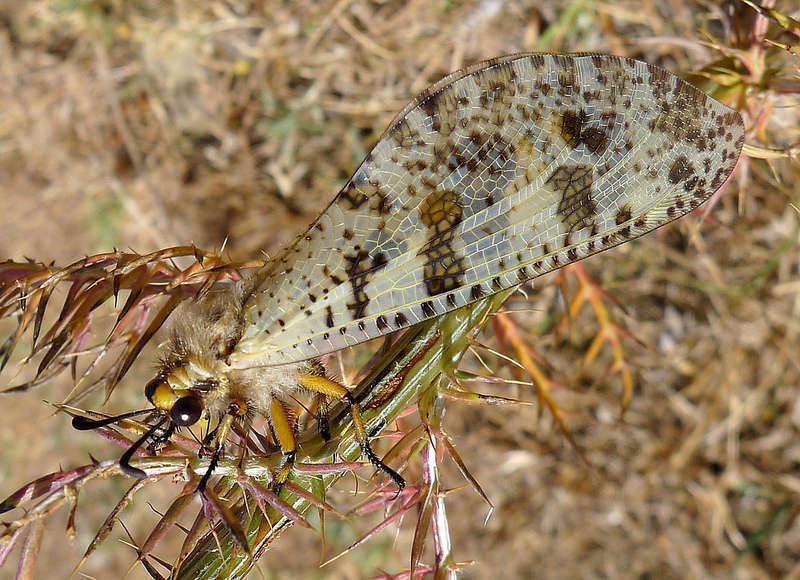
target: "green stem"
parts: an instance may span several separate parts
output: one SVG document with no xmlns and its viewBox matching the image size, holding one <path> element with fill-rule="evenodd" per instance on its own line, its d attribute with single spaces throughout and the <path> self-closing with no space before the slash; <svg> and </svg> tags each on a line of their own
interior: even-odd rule
<svg viewBox="0 0 800 580">
<path fill-rule="evenodd" d="M 430 394 L 437 389 L 441 372 L 455 368 L 470 343 L 474 328 L 484 325 L 489 314 L 499 309 L 514 289 L 504 291 L 412 328 L 407 331 L 374 369 L 353 391 L 362 408 L 367 433 L 374 433 L 390 423 L 406 408 L 426 392 Z M 225 526 L 218 525 L 215 530 L 217 540 L 210 534 L 200 541 L 174 576 L 180 579 L 242 578 L 249 572 L 255 561 L 239 550 L 233 550 L 235 543 Z M 348 414 L 340 410 L 332 415 L 330 424 L 333 441 L 325 442 L 317 434 L 302 443 L 298 461 L 317 463 L 330 462 L 335 452 L 340 460 L 357 461 L 362 451 L 352 436 L 342 443 L 340 437 L 353 429 Z M 249 544 L 256 559 L 261 556 L 268 546 L 292 523 L 273 510 L 268 510 L 270 522 L 264 522 L 259 512 L 253 516 L 246 531 Z M 310 476 L 295 472 L 289 477 L 295 484 L 318 495 L 332 486 L 345 473 L 334 473 L 321 476 Z M 301 514 L 313 506 L 306 500 L 284 492 L 281 497 Z M 367 408 L 375 398 L 384 399 L 376 409 Z M 386 397 L 387 386 L 399 383 Z M 243 505 L 233 510 L 243 514 Z M 220 555 L 216 540 L 223 549 Z"/>
</svg>

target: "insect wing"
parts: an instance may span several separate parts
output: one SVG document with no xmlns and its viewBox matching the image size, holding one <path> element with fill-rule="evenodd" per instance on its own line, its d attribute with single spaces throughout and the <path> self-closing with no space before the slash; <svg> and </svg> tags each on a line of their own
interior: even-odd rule
<svg viewBox="0 0 800 580">
<path fill-rule="evenodd" d="M 697 207 L 721 187 L 735 167 L 743 142 L 744 127 L 740 115 L 667 71 L 640 61 L 611 56 L 530 54 L 502 57 L 450 75 L 417 96 L 397 117 L 343 189 L 309 229 L 263 270 L 259 289 L 246 306 L 246 330 L 232 357 L 237 366 L 284 364 L 321 355 L 409 326 L 647 233 Z"/>
</svg>

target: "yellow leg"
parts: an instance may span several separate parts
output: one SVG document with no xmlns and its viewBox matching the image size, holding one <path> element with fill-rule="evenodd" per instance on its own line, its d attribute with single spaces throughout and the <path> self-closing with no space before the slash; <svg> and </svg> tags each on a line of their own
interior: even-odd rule
<svg viewBox="0 0 800 580">
<path fill-rule="evenodd" d="M 296 443 L 294 435 L 294 429 L 287 412 L 280 400 L 273 398 L 270 403 L 269 414 L 270 422 L 273 433 L 286 459 L 277 473 L 272 485 L 273 492 L 279 493 L 290 472 L 295 460 L 296 454 Z"/>
<path fill-rule="evenodd" d="M 213 433 L 213 437 L 208 438 L 213 450 L 212 457 L 207 470 L 203 476 L 198 486 L 198 491 L 203 492 L 205 489 L 209 480 L 215 469 L 229 432 L 235 420 L 246 415 L 248 410 L 247 404 L 241 400 L 234 400 L 229 406 L 228 410 Z M 204 446 L 207 441 L 204 440 Z"/>
<path fill-rule="evenodd" d="M 347 388 L 337 382 L 322 376 L 305 373 L 300 373 L 298 379 L 299 384 L 303 387 L 315 392 L 338 399 L 349 404 L 356 438 L 360 445 L 364 454 L 376 468 L 386 473 L 401 490 L 405 487 L 405 481 L 400 475 L 382 462 L 371 448 L 358 405 Z"/>
</svg>

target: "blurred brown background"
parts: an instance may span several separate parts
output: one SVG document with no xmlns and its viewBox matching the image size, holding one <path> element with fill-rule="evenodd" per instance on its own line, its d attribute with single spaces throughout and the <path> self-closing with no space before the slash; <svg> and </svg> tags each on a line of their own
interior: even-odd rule
<svg viewBox="0 0 800 580">
<path fill-rule="evenodd" d="M 499 54 L 536 50 L 605 52 L 638 57 L 683 74 L 722 60 L 722 51 L 751 50 L 754 12 L 740 3 L 664 2 L 417 1 L 228 2 L 10 1 L 0 7 L 0 257 L 66 262 L 115 247 L 145 252 L 190 241 L 210 250 L 225 246 L 234 260 L 274 251 L 314 218 L 353 171 L 395 113 L 417 92 L 453 69 Z M 548 334 L 532 342 L 563 389 L 555 393 L 588 466 L 549 418 L 529 408 L 474 408 L 450 404 L 446 423 L 462 455 L 497 507 L 485 526 L 486 506 L 468 489 L 448 496 L 456 555 L 477 562 L 463 571 L 464 577 L 611 578 L 800 578 L 800 363 L 797 356 L 800 304 L 797 165 L 779 159 L 749 163 L 728 187 L 704 224 L 694 215 L 655 234 L 588 261 L 587 268 L 627 310 L 612 309 L 614 318 L 637 336 L 623 345 L 638 385 L 629 410 L 620 422 L 620 381 L 607 348 L 584 370 L 580 363 L 598 326 L 588 307 L 573 321 L 566 341 Z M 70 384 L 54 384 L 0 401 L 0 496 L 44 473 L 117 454 L 120 450 L 74 430 L 40 401 L 65 397 Z M 320 571 L 320 538 L 305 530 L 288 531 L 259 565 L 266 578 L 308 577 L 360 578 L 407 569 L 413 522 L 407 521 L 396 536 L 388 532 Z M 76 541 L 64 541 L 64 512 L 52 516 L 37 576 L 65 579 L 128 481 L 99 481 L 81 493 Z M 799 141 L 797 90 L 774 91 L 754 86 L 738 104 L 748 109 L 749 143 L 781 148 Z M 82 570 L 98 578 L 121 577 L 135 556 L 119 528 Z M 175 489 L 141 495 L 122 519 L 141 542 L 157 518 L 145 501 L 163 510 Z M 145 353 L 137 370 L 113 396 L 110 411 L 144 407 L 141 390 L 155 358 Z M 327 519 L 327 555 L 347 546 L 377 521 Z M 518 308 L 541 309 L 520 324 L 559 316 L 557 291 L 545 278 Z M 797 83 L 797 60 L 773 48 L 768 77 Z M 535 400 L 530 389 L 493 391 Z M 453 469 L 446 484 L 456 488 L 465 482 Z M 13 576 L 13 557 L 0 576 Z M 129 577 L 147 577 L 139 567 Z"/>
</svg>

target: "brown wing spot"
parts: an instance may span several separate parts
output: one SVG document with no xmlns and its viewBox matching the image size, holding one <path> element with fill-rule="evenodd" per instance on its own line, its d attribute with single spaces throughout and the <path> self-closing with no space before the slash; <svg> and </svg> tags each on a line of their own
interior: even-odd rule
<svg viewBox="0 0 800 580">
<path fill-rule="evenodd" d="M 733 126 L 738 126 L 742 128 L 743 124 L 741 116 L 738 112 L 734 111 L 726 112 L 722 117 L 724 125 L 728 127 Z"/>
<path fill-rule="evenodd" d="M 653 96 L 653 102 L 659 103 L 660 109 L 657 116 L 649 121 L 649 127 L 651 131 L 668 133 L 673 140 L 693 142 L 698 149 L 706 145 L 704 138 L 701 134 L 702 120 L 707 114 L 707 95 L 684 81 L 657 67 L 648 64 L 650 75 L 650 85 Z M 712 136 L 707 137 L 713 140 Z"/>
<path fill-rule="evenodd" d="M 426 318 L 430 318 L 436 315 L 436 311 L 434 305 L 432 301 L 426 301 L 421 304 L 422 315 Z"/>
<path fill-rule="evenodd" d="M 368 203 L 369 209 L 373 210 L 380 215 L 388 215 L 391 210 L 391 201 L 385 192 L 381 189 L 377 183 L 371 182 L 362 182 L 358 184 L 351 180 L 339 193 L 334 203 L 338 204 L 346 211 L 354 211 L 358 210 Z"/>
<path fill-rule="evenodd" d="M 433 146 L 433 152 L 434 160 L 430 167 L 432 172 L 437 173 L 440 166 L 448 166 L 451 162 L 451 158 L 457 157 L 461 157 L 464 162 L 466 162 L 461 153 L 456 151 L 456 145 L 453 139 L 446 135 L 440 134 L 437 138 Z"/>
<path fill-rule="evenodd" d="M 388 133 L 398 146 L 400 148 L 410 148 L 418 142 L 420 136 L 418 131 L 410 127 L 407 118 L 400 118 L 389 131 Z"/>
<path fill-rule="evenodd" d="M 374 187 L 374 191 L 371 192 L 373 203 L 370 204 L 371 209 L 373 209 L 383 216 L 391 214 L 392 204 L 391 200 L 387 194 L 377 186 L 370 186 Z"/>
<path fill-rule="evenodd" d="M 570 55 L 555 55 L 557 74 L 557 78 L 559 86 L 558 93 L 561 95 L 571 95 L 573 91 L 579 90 L 577 83 L 577 66 L 575 58 Z"/>
<path fill-rule="evenodd" d="M 397 313 L 395 316 L 395 325 L 398 329 L 399 328 L 406 325 L 408 322 L 406 316 L 402 313 Z"/>
<path fill-rule="evenodd" d="M 480 299 L 484 294 L 483 287 L 479 284 L 472 286 L 470 292 L 470 299 L 474 301 Z"/>
<path fill-rule="evenodd" d="M 354 183 L 349 182 L 341 191 L 337 197 L 336 202 L 343 205 L 346 210 L 350 211 L 354 211 L 359 209 L 368 201 L 368 197 L 356 187 Z"/>
<path fill-rule="evenodd" d="M 670 167 L 668 178 L 672 184 L 677 184 L 686 179 L 695 173 L 694 167 L 687 157 L 685 155 L 681 155 L 675 159 L 675 160 Z"/>
<path fill-rule="evenodd" d="M 650 84 L 654 99 L 658 102 L 666 101 L 668 95 L 672 87 L 671 85 L 673 77 L 664 69 L 648 64 L 647 67 L 650 74 L 649 84 Z"/>
<path fill-rule="evenodd" d="M 472 77 L 479 89 L 479 101 L 482 107 L 487 110 L 490 124 L 499 127 L 508 116 L 513 103 L 513 99 L 516 93 L 517 86 L 514 69 L 512 63 L 503 63 L 495 66 L 488 67 L 475 72 Z"/>
<path fill-rule="evenodd" d="M 569 110 L 563 113 L 560 120 L 560 134 L 567 144 L 574 149 L 583 144 L 590 153 L 597 154 L 601 154 L 608 148 L 609 138 L 607 132 L 598 127 L 592 127 L 588 126 L 589 119 L 585 111 L 582 109 L 577 112 Z"/>
<path fill-rule="evenodd" d="M 384 316 L 382 315 L 381 315 L 377 317 L 376 321 L 376 325 L 379 331 L 383 331 L 388 329 L 388 324 Z"/>
<path fill-rule="evenodd" d="M 464 257 L 454 248 L 457 236 L 456 226 L 461 222 L 463 211 L 458 194 L 451 190 L 432 190 L 419 206 L 419 219 L 428 229 L 428 240 L 417 254 L 426 258 L 423 269 L 423 278 L 429 297 L 456 289 L 462 285 L 462 277 L 465 271 Z"/>
<path fill-rule="evenodd" d="M 435 132 L 439 133 L 443 136 L 447 136 L 451 134 L 457 126 L 458 116 L 456 113 L 461 106 L 455 91 L 449 87 L 432 94 L 428 93 L 428 88 L 418 97 L 420 109 L 431 119 L 431 127 Z"/>
<path fill-rule="evenodd" d="M 345 253 L 344 258 L 348 264 L 346 272 L 352 287 L 353 301 L 346 305 L 352 313 L 354 319 L 359 319 L 363 317 L 366 308 L 370 300 L 365 289 L 376 272 L 385 267 L 387 263 L 387 258 L 382 252 L 378 252 L 374 256 L 370 256 L 366 250 L 360 249 L 349 255 Z"/>
<path fill-rule="evenodd" d="M 711 186 L 714 190 L 718 189 L 724 182 L 730 172 L 725 168 L 721 168 L 723 167 L 717 169 L 711 182 Z"/>
<path fill-rule="evenodd" d="M 403 162 L 402 166 L 405 170 L 407 172 L 412 175 L 416 175 L 428 168 L 428 163 L 421 159 L 410 159 Z"/>
<path fill-rule="evenodd" d="M 615 224 L 620 225 L 630 220 L 632 216 L 631 208 L 629 204 L 624 204 L 618 211 L 615 217 Z"/>
<path fill-rule="evenodd" d="M 329 328 L 333 328 L 334 324 L 332 308 L 329 304 L 326 308 L 326 326 Z"/>
<path fill-rule="evenodd" d="M 557 210 L 568 230 L 573 232 L 589 226 L 594 220 L 597 214 L 597 208 L 592 198 L 592 189 L 593 179 L 591 166 L 579 165 L 561 165 L 548 178 L 547 183 L 554 187 L 556 191 L 562 194 Z"/>
<path fill-rule="evenodd" d="M 537 82 L 534 86 L 535 90 L 531 95 L 535 100 L 538 96 L 537 92 L 546 97 L 552 91 L 552 87 L 549 83 L 543 82 Z"/>
</svg>

